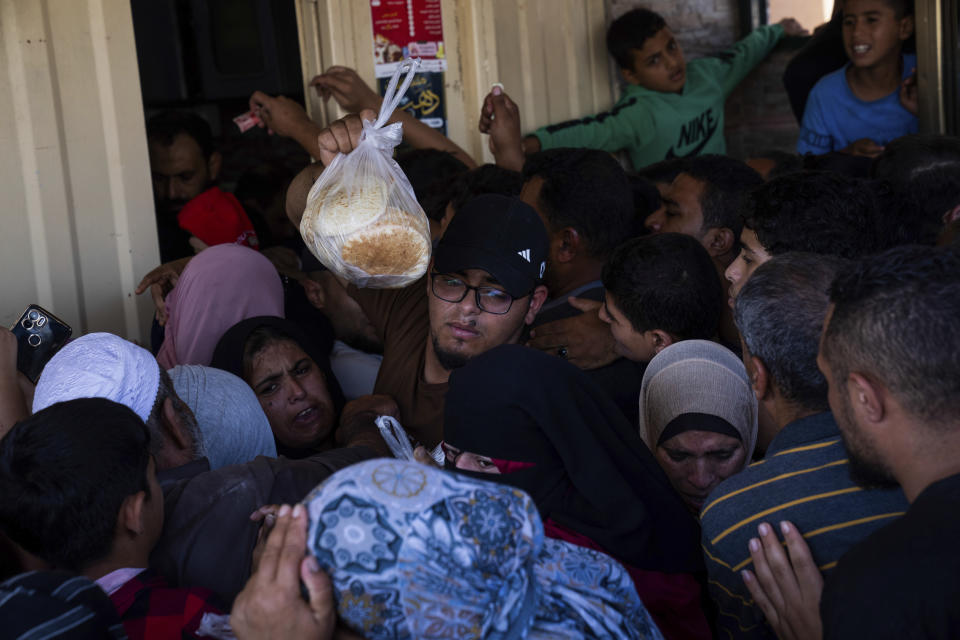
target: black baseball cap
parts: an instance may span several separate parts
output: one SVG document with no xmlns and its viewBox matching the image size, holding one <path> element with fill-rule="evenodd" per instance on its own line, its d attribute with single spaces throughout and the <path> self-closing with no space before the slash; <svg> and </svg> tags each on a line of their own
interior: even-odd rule
<svg viewBox="0 0 960 640">
<path fill-rule="evenodd" d="M 442 273 L 456 273 L 471 269 L 480 269 L 487 272 L 502 285 L 505 291 L 515 298 L 527 296 L 541 280 L 545 269 L 549 243 L 546 229 L 536 211 L 518 198 L 494 194 L 483 194 L 470 199 L 456 213 L 434 251 L 434 269 Z"/>
</svg>

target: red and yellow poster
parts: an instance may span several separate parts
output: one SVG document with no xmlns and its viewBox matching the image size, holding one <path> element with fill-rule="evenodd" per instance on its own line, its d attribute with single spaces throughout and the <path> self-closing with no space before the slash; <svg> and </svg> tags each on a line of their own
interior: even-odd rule
<svg viewBox="0 0 960 640">
<path fill-rule="evenodd" d="M 421 72 L 446 72 L 441 11 L 441 0 L 370 0 L 373 30 L 375 71 L 378 78 L 391 76 L 397 64 L 405 58 L 420 58 L 422 62 Z"/>
<path fill-rule="evenodd" d="M 444 90 L 444 73 L 447 68 L 444 46 L 441 7 L 441 0 L 370 0 L 373 29 L 375 73 L 381 95 L 385 92 L 388 81 L 399 64 L 406 58 L 421 58 L 421 67 L 399 107 L 409 111 L 425 124 L 446 134 L 446 120 Z"/>
</svg>

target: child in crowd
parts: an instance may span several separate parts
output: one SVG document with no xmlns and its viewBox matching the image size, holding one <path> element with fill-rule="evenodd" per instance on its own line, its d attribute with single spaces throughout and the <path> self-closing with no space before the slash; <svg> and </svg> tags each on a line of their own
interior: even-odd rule
<svg viewBox="0 0 960 640">
<path fill-rule="evenodd" d="M 83 574 L 107 592 L 130 640 L 153 638 L 198 638 L 209 634 L 200 630 L 205 614 L 222 615 L 213 593 L 203 588 L 174 588 L 149 565 L 149 557 L 161 534 L 164 521 L 164 494 L 157 479 L 154 454 L 159 444 L 151 442 L 148 429 L 132 409 L 103 398 L 81 398 L 53 405 L 18 423 L 0 442 L 0 526 L 10 540 L 52 568 Z M 30 637 L 52 637 L 38 634 Z"/>
<path fill-rule="evenodd" d="M 883 145 L 896 138 L 918 131 L 916 81 L 915 77 L 916 55 L 903 52 L 904 43 L 912 37 L 914 29 L 913 0 L 844 0 L 842 25 L 843 41 L 849 61 L 845 67 L 823 77 L 814 87 L 807 101 L 797 147 L 799 153 L 821 154 L 841 150 L 858 155 L 877 156 L 883 149 Z"/>
<path fill-rule="evenodd" d="M 627 84 L 620 100 L 611 110 L 581 119 L 559 123 L 538 129 L 524 141 L 525 153 L 556 147 L 591 147 L 613 152 L 626 149 L 636 170 L 667 158 L 691 156 L 706 153 L 725 153 L 724 124 L 724 101 L 744 78 L 773 48 L 783 35 L 801 35 L 804 29 L 794 20 L 788 17 L 778 24 L 760 27 L 720 56 L 702 58 L 687 63 L 682 49 L 662 16 L 650 10 L 639 8 L 626 13 L 611 24 L 607 34 L 607 46 Z"/>
</svg>

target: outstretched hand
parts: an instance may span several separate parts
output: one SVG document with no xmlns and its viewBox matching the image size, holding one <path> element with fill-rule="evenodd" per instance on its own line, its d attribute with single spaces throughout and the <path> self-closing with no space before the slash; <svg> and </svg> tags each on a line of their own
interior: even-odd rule
<svg viewBox="0 0 960 640">
<path fill-rule="evenodd" d="M 168 315 L 165 302 L 165 298 L 175 286 L 182 272 L 191 258 L 187 257 L 162 264 L 145 275 L 135 290 L 136 295 L 140 295 L 149 289 L 156 309 L 156 318 L 160 326 L 164 326 L 168 319 Z"/>
<path fill-rule="evenodd" d="M 364 109 L 379 110 L 382 102 L 382 97 L 367 85 L 354 69 L 341 66 L 332 66 L 322 74 L 316 76 L 311 80 L 310 85 L 315 87 L 319 95 L 324 99 L 333 98 L 341 108 L 351 113 L 358 113 Z"/>
<path fill-rule="evenodd" d="M 336 611 L 331 580 L 320 569 L 312 556 L 305 556 L 307 535 L 307 516 L 304 506 L 299 504 L 292 508 L 285 504 L 278 510 L 276 524 L 268 537 L 259 565 L 235 601 L 230 617 L 230 623 L 239 640 L 281 638 L 328 640 L 333 637 L 336 620 Z M 306 586 L 310 603 L 304 601 L 300 594 L 300 579 Z"/>
<path fill-rule="evenodd" d="M 282 95 L 273 97 L 261 91 L 254 91 L 249 100 L 249 107 L 260 119 L 258 126 L 262 128 L 266 127 L 271 134 L 275 133 L 282 136 L 296 138 L 299 133 L 314 126 L 302 105 L 295 101 Z"/>
<path fill-rule="evenodd" d="M 810 35 L 808 30 L 803 27 L 797 20 L 791 17 L 787 17 L 782 19 L 778 24 L 782 27 L 786 36 L 805 36 Z"/>
<path fill-rule="evenodd" d="M 788 522 L 781 522 L 780 526 L 786 545 L 786 553 L 770 524 L 764 523 L 758 526 L 759 539 L 750 539 L 749 550 L 756 571 L 745 570 L 742 575 L 746 586 L 772 628 L 781 640 L 819 640 L 822 636 L 822 627 L 819 610 L 820 597 L 823 589 L 823 579 L 802 536 L 795 526 Z"/>
<path fill-rule="evenodd" d="M 521 131 L 519 108 L 513 100 L 499 86 L 495 86 L 484 99 L 478 128 L 481 133 L 489 134 L 489 147 L 496 160 L 498 166 L 520 172 L 525 161 Z"/>
<path fill-rule="evenodd" d="M 616 360 L 617 356 L 614 351 L 614 339 L 607 324 L 600 319 L 598 313 L 602 303 L 591 300 L 571 297 L 567 299 L 571 306 L 583 312 L 575 316 L 547 323 L 531 331 L 527 345 L 554 355 L 564 354 L 566 359 L 580 368 L 586 370 L 598 368 L 610 364 Z"/>
<path fill-rule="evenodd" d="M 840 151 L 856 156 L 861 156 L 874 158 L 878 156 L 884 151 L 884 147 L 878 144 L 874 141 L 868 138 L 862 138 L 851 143 Z"/>
<path fill-rule="evenodd" d="M 913 68 L 910 76 L 903 80 L 900 86 L 899 96 L 900 104 L 909 112 L 914 116 L 918 116 L 919 106 L 919 96 L 917 80 L 916 68 Z"/>
</svg>

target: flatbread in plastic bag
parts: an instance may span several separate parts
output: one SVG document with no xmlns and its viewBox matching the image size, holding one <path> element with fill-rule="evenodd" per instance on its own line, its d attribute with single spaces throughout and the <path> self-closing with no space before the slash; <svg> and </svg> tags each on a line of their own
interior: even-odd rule
<svg viewBox="0 0 960 640">
<path fill-rule="evenodd" d="M 416 199 L 408 179 L 392 157 L 392 150 L 402 141 L 402 123 L 385 124 L 408 88 L 420 63 L 418 59 L 405 61 L 396 70 L 390 81 L 377 121 L 363 121 L 363 132 L 356 148 L 348 154 L 338 154 L 310 189 L 300 227 L 301 234 L 308 248 L 325 267 L 359 287 L 382 288 L 399 288 L 416 281 L 424 275 L 430 259 L 431 239 L 427 217 Z M 409 70 L 401 88 L 397 87 L 402 70 Z"/>
</svg>

